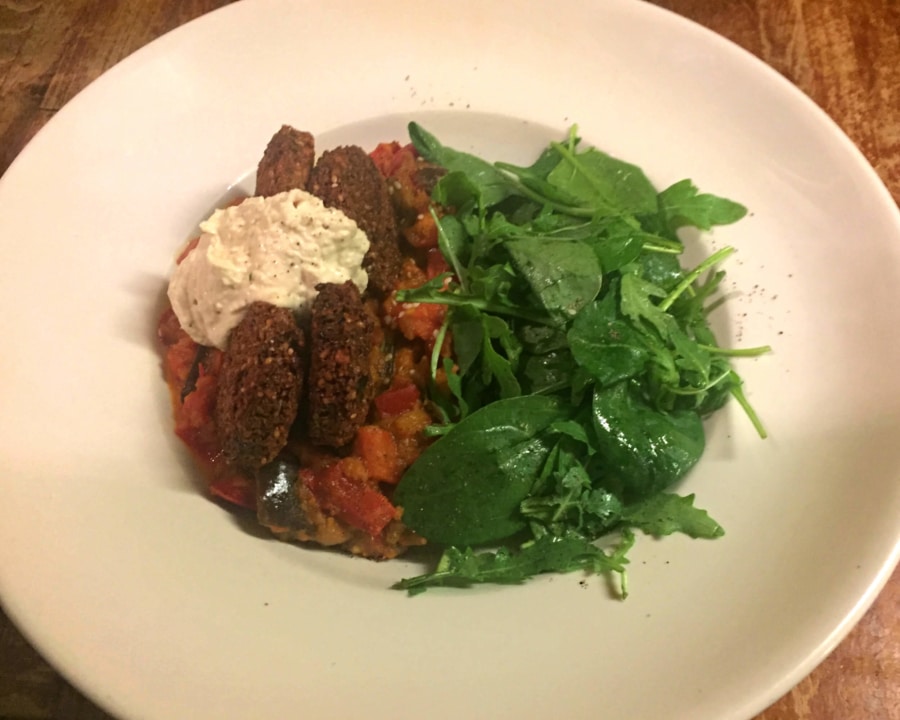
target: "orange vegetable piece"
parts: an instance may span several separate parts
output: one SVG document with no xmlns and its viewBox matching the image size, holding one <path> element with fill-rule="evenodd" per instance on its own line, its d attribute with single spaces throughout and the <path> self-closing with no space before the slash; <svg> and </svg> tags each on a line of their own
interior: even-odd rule
<svg viewBox="0 0 900 720">
<path fill-rule="evenodd" d="M 364 464 L 370 479 L 393 484 L 400 480 L 400 467 L 397 446 L 391 433 L 384 429 L 373 425 L 364 425 L 358 430 L 354 444 L 354 455 L 360 457 Z"/>
</svg>

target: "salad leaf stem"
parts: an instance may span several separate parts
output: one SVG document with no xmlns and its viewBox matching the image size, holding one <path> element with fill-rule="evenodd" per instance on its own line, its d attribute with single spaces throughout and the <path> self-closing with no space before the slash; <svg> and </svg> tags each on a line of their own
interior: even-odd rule
<svg viewBox="0 0 900 720">
<path fill-rule="evenodd" d="M 433 295 L 419 292 L 420 288 L 397 291 L 396 296 L 398 302 L 438 304 L 461 307 L 471 307 L 486 313 L 514 317 L 531 322 L 554 327 L 555 321 L 543 312 L 488 301 L 481 298 L 448 292 Z"/>
<path fill-rule="evenodd" d="M 507 173 L 510 182 L 522 196 L 553 210 L 579 218 L 590 218 L 594 216 L 596 211 L 593 207 L 586 205 L 577 205 L 579 206 L 565 204 L 555 201 L 528 187 L 514 176 L 509 174 L 502 163 L 498 163 L 497 168 Z"/>
<path fill-rule="evenodd" d="M 429 208 L 431 216 L 437 228 L 438 236 L 438 246 L 445 258 L 450 264 L 453 269 L 460 286 L 465 291 L 467 291 L 467 275 L 463 270 L 463 266 L 449 239 L 445 230 L 435 210 L 434 205 Z"/>
<path fill-rule="evenodd" d="M 760 438 L 764 439 L 768 436 L 767 432 L 758 415 L 746 397 L 743 391 L 743 382 L 738 374 L 732 371 L 731 376 L 732 383 L 729 391 L 742 408 L 752 423 Z"/>
<path fill-rule="evenodd" d="M 671 293 L 662 300 L 658 306 L 660 310 L 667 311 L 671 306 L 705 271 L 714 266 L 735 252 L 735 248 L 729 246 L 721 249 L 711 255 L 699 264 L 681 280 Z"/>
<path fill-rule="evenodd" d="M 682 253 L 684 248 L 679 244 L 674 243 L 670 244 L 664 244 L 659 241 L 655 241 L 655 242 L 643 244 L 642 248 L 646 251 L 678 255 Z"/>
<path fill-rule="evenodd" d="M 767 345 L 748 348 L 726 348 L 698 343 L 700 348 L 710 353 L 731 357 L 757 357 L 768 353 L 772 351 L 771 346 Z"/>
</svg>

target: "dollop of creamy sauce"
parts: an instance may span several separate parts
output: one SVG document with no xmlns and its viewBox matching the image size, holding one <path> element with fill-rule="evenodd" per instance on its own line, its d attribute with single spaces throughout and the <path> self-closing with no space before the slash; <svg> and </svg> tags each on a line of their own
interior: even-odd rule
<svg viewBox="0 0 900 720">
<path fill-rule="evenodd" d="M 361 262 L 369 247 L 369 239 L 356 223 L 342 212 L 325 206 L 320 199 L 302 190 L 292 190 L 269 197 L 250 197 L 238 205 L 215 211 L 200 227 L 202 233 L 197 245 L 177 267 L 169 283 L 168 296 L 182 327 L 199 344 L 225 349 L 231 330 L 240 322 L 251 302 L 262 301 L 303 314 L 317 294 L 315 286 L 320 283 L 343 283 L 350 280 L 363 292 L 369 280 Z"/>
</svg>

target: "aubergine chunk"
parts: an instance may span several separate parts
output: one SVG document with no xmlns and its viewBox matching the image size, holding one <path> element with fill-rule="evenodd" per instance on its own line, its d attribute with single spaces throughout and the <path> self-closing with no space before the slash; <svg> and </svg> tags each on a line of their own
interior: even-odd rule
<svg viewBox="0 0 900 720">
<path fill-rule="evenodd" d="M 359 427 L 364 424 L 378 379 L 372 377 L 371 356 L 375 336 L 372 318 L 366 310 L 357 287 L 351 281 L 341 284 L 325 283 L 317 286 L 318 294 L 312 305 L 309 341 L 310 355 L 308 374 L 307 426 L 309 439 L 316 444 L 339 448 L 353 440 Z"/>
<path fill-rule="evenodd" d="M 291 311 L 262 302 L 256 302 L 250 305 L 245 316 L 232 332 L 224 356 L 217 392 L 215 415 L 216 430 L 226 459 L 244 471 L 252 472 L 274 459 L 287 442 L 289 431 L 297 415 L 304 382 L 304 355 L 305 338 Z"/>
<path fill-rule="evenodd" d="M 314 525 L 298 494 L 298 480 L 300 469 L 299 461 L 289 452 L 281 451 L 273 460 L 260 468 L 256 475 L 257 503 L 257 513 L 259 522 L 275 532 L 306 533 L 314 530 Z"/>
<path fill-rule="evenodd" d="M 295 189 L 305 190 L 315 161 L 315 145 L 313 136 L 307 132 L 297 130 L 288 125 L 283 125 L 270 140 L 258 165 L 256 180 L 256 195 L 266 197 Z"/>
<path fill-rule="evenodd" d="M 310 174 L 307 191 L 321 199 L 326 206 L 340 210 L 357 223 L 370 240 L 370 247 L 363 260 L 363 267 L 368 272 L 369 288 L 382 296 L 392 290 L 400 271 L 401 257 L 398 241 L 398 229 L 394 209 L 385 180 L 368 154 L 358 146 L 342 146 L 323 153 Z"/>
</svg>

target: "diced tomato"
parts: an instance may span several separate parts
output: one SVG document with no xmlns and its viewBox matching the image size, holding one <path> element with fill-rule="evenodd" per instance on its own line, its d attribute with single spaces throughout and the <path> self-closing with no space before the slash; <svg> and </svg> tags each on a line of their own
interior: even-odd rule
<svg viewBox="0 0 900 720">
<path fill-rule="evenodd" d="M 379 413 L 383 416 L 399 415 L 412 409 L 420 401 L 420 393 L 418 388 L 412 384 L 408 384 L 398 387 L 392 388 L 377 396 L 374 400 L 375 405 Z"/>
<path fill-rule="evenodd" d="M 447 306 L 435 303 L 402 303 L 396 322 L 398 328 L 408 340 L 423 339 L 429 347 L 433 346 L 447 311 Z"/>
<path fill-rule="evenodd" d="M 253 481 L 246 477 L 238 474 L 226 474 L 221 477 L 215 478 L 210 482 L 209 487 L 211 494 L 235 505 L 254 510 L 256 509 L 256 493 Z"/>
<path fill-rule="evenodd" d="M 164 368 L 166 377 L 179 392 L 184 385 L 197 356 L 199 346 L 185 335 L 166 349 Z"/>
<path fill-rule="evenodd" d="M 161 314 L 157 328 L 157 335 L 163 347 L 167 348 L 186 336 L 174 311 L 170 306 Z"/>
<path fill-rule="evenodd" d="M 185 424 L 195 427 L 199 427 L 211 423 L 216 401 L 217 379 L 209 375 L 203 374 L 202 371 L 195 384 L 195 389 L 185 397 L 181 409 L 180 418 Z"/>
<path fill-rule="evenodd" d="M 398 516 L 397 510 L 383 494 L 367 478 L 364 466 L 359 458 L 348 457 L 318 471 L 307 469 L 300 469 L 300 479 L 310 490 L 322 508 L 353 527 L 363 530 L 373 537 L 379 535 L 390 522 Z"/>
<path fill-rule="evenodd" d="M 442 324 L 447 311 L 446 306 L 438 303 L 412 303 L 398 302 L 393 292 L 384 302 L 384 313 L 408 340 L 422 339 L 428 346 L 432 345 Z M 397 290 L 421 287 L 427 281 L 428 277 L 425 272 L 408 259 L 402 265 L 399 279 L 396 285 Z"/>
<path fill-rule="evenodd" d="M 369 478 L 380 482 L 395 483 L 400 480 L 400 470 L 397 445 L 391 433 L 384 429 L 373 425 L 364 425 L 357 431 L 353 451 L 364 463 Z"/>
<path fill-rule="evenodd" d="M 396 284 L 396 289 L 402 289 L 417 288 L 424 284 L 428 279 L 426 273 L 410 258 L 406 258 L 401 265 L 400 275 Z"/>
<path fill-rule="evenodd" d="M 216 399 L 217 381 L 215 377 L 201 373 L 193 391 L 185 397 L 183 402 L 176 412 L 176 422 L 175 433 L 194 453 L 201 457 L 212 458 L 217 456 L 221 449 L 216 438 L 213 420 Z"/>
<path fill-rule="evenodd" d="M 426 262 L 426 268 L 427 276 L 429 280 L 451 270 L 450 266 L 447 262 L 439 248 L 433 247 L 427 251 Z"/>
<path fill-rule="evenodd" d="M 391 142 L 382 142 L 370 153 L 370 157 L 374 162 L 380 173 L 385 177 L 389 177 L 392 173 L 397 154 L 401 151 L 401 146 L 397 141 Z"/>
<path fill-rule="evenodd" d="M 438 233 L 437 226 L 433 217 L 430 212 L 425 212 L 420 214 L 412 225 L 403 230 L 404 237 L 411 246 L 422 249 L 427 248 L 437 248 L 438 244 Z"/>
</svg>

